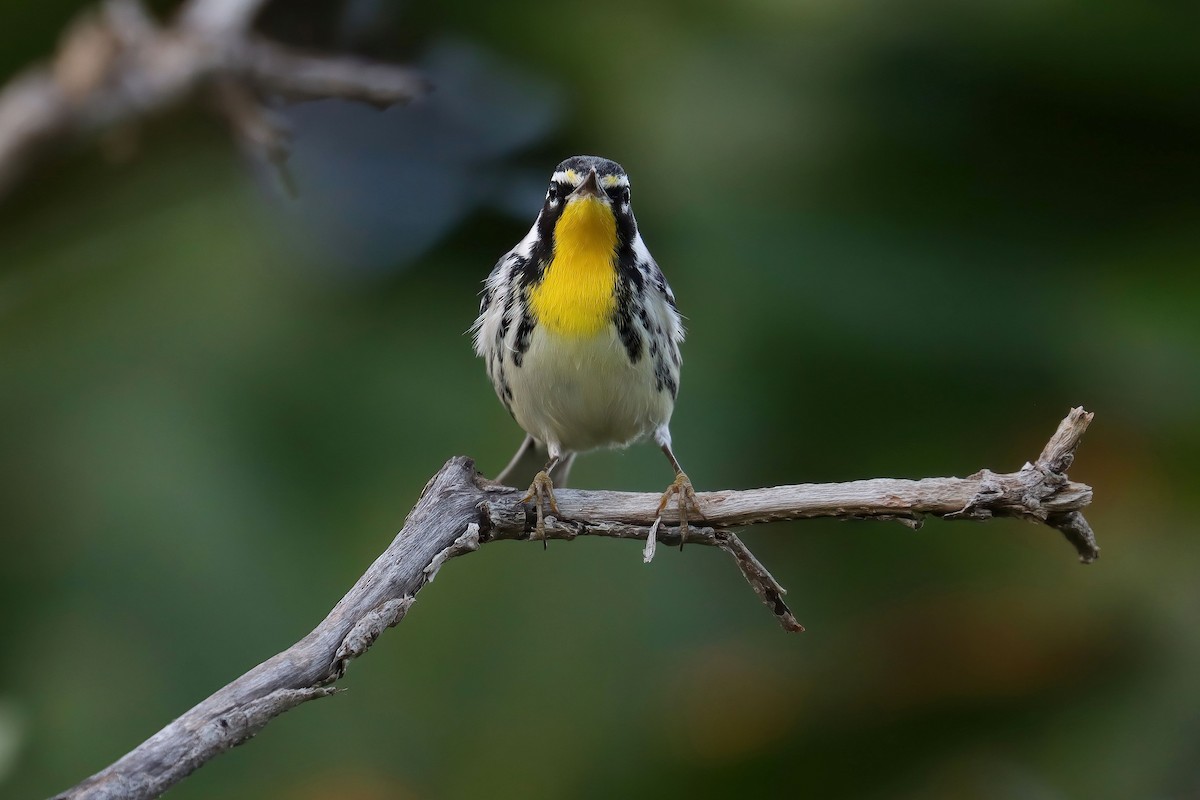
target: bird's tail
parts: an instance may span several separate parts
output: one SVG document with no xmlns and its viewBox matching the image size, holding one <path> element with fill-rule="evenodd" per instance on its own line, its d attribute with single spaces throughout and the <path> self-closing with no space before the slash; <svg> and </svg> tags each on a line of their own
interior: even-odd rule
<svg viewBox="0 0 1200 800">
<path fill-rule="evenodd" d="M 527 435 L 509 463 L 495 479 L 497 482 L 520 487 L 530 484 L 537 473 L 543 469 L 548 458 L 548 452 L 544 444 Z M 567 479 L 576 454 L 565 453 L 549 474 L 555 488 L 564 488 L 567 484 Z"/>
</svg>

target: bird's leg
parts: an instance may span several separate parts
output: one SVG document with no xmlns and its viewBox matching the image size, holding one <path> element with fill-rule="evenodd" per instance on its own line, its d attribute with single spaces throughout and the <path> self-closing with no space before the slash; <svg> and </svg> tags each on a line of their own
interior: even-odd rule
<svg viewBox="0 0 1200 800">
<path fill-rule="evenodd" d="M 530 487 L 522 502 L 534 501 L 536 508 L 536 521 L 535 538 L 542 538 L 544 549 L 548 546 L 544 520 L 544 511 L 543 504 L 547 503 L 552 513 L 557 516 L 559 511 L 554 494 L 552 481 L 549 474 L 561 458 L 561 454 L 553 449 L 549 460 L 543 470 L 536 474 Z"/>
<path fill-rule="evenodd" d="M 671 463 L 676 475 L 674 480 L 663 494 L 659 504 L 657 513 L 660 518 L 674 496 L 676 498 L 679 517 L 680 547 L 681 552 L 688 533 L 688 511 L 689 505 L 702 519 L 704 515 L 700 512 L 697 497 L 690 480 L 680 465 L 673 453 L 669 441 L 665 441 L 660 444 L 663 451 Z"/>
</svg>

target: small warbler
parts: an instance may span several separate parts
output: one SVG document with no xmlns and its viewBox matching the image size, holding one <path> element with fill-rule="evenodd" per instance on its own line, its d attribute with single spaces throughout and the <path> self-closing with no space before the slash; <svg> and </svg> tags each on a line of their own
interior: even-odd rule
<svg viewBox="0 0 1200 800">
<path fill-rule="evenodd" d="M 499 399 L 528 436 L 497 480 L 506 481 L 532 459 L 547 458 L 524 499 L 536 502 L 536 536 L 545 542 L 544 505 L 557 515 L 553 484 L 562 485 L 576 453 L 604 447 L 622 447 L 651 434 L 676 472 L 658 507 L 659 518 L 673 496 L 677 499 L 682 543 L 687 534 L 688 506 L 696 507 L 696 495 L 672 450 L 669 424 L 679 388 L 683 330 L 674 295 L 640 235 L 630 204 L 630 182 L 623 168 L 612 160 L 578 155 L 562 162 L 554 171 L 540 211 L 529 233 L 497 263 L 485 282 L 479 314 L 473 328 L 475 353 L 482 358 Z"/>
</svg>

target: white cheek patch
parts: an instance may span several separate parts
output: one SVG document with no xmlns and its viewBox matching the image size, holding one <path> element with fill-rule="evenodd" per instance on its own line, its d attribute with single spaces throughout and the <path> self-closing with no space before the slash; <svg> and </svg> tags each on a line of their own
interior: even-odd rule
<svg viewBox="0 0 1200 800">
<path fill-rule="evenodd" d="M 639 262 L 650 263 L 654 263 L 654 260 L 649 251 L 644 241 L 639 233 L 634 239 L 633 244 L 633 250 L 636 257 Z"/>
<path fill-rule="evenodd" d="M 529 231 L 526 235 L 511 251 L 511 255 L 527 258 L 532 253 L 533 249 L 539 238 L 539 226 L 542 216 L 540 212 L 537 218 Z"/>
</svg>

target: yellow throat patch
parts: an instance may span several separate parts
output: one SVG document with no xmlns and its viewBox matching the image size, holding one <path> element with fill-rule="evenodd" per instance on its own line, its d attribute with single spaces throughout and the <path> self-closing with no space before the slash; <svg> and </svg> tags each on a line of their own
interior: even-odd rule
<svg viewBox="0 0 1200 800">
<path fill-rule="evenodd" d="M 616 306 L 615 289 L 617 277 L 615 260 L 617 241 L 615 217 L 610 207 L 598 198 L 585 197 L 567 203 L 556 223 L 554 256 L 541 281 L 530 290 L 530 303 L 537 321 L 549 331 L 566 337 L 589 337 L 600 333 L 612 318 Z"/>
</svg>

